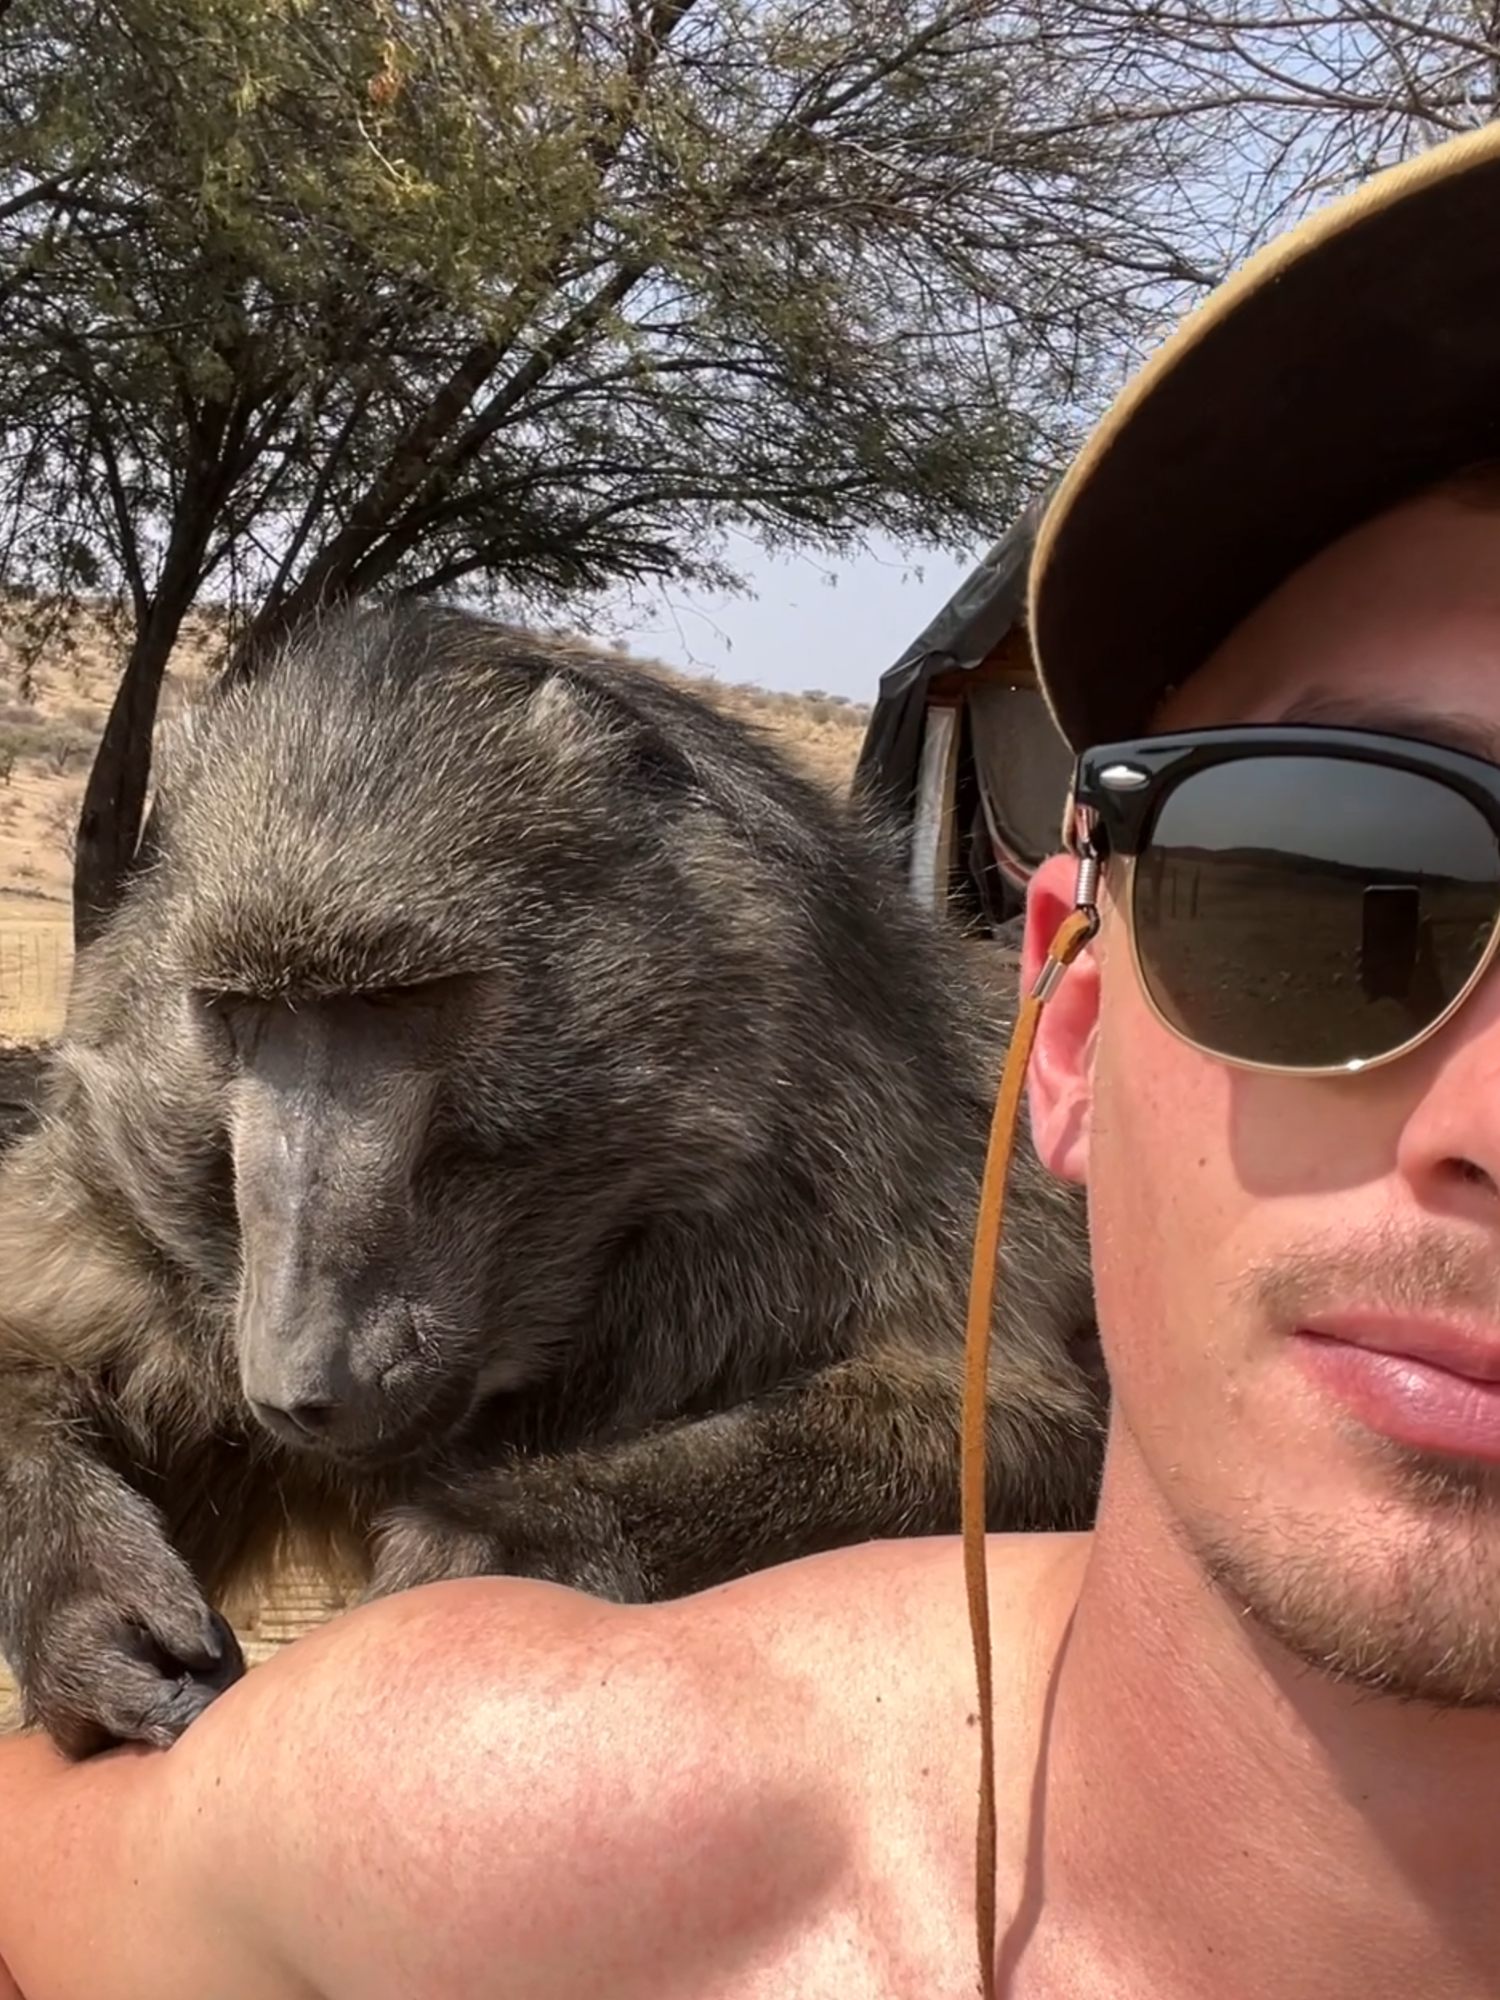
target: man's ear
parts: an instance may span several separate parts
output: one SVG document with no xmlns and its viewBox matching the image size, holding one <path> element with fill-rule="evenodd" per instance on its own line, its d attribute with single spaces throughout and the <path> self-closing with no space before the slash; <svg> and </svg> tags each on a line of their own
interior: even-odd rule
<svg viewBox="0 0 1500 2000">
<path fill-rule="evenodd" d="M 1099 974 L 1093 944 L 1085 947 L 1063 973 L 1042 1009 L 1028 1067 L 1027 1096 L 1033 1142 L 1043 1164 L 1061 1179 L 1082 1183 L 1086 1177 L 1092 1052 L 1099 1007 Z M 1028 887 L 1022 961 L 1022 996 L 1034 985 L 1057 931 L 1073 910 L 1078 863 L 1073 857 L 1060 853 L 1045 860 L 1032 876 Z"/>
</svg>

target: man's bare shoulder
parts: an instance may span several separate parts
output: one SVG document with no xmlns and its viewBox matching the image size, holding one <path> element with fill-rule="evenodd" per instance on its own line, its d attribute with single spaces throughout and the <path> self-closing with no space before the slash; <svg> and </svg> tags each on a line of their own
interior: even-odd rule
<svg viewBox="0 0 1500 2000">
<path fill-rule="evenodd" d="M 344 1614 L 258 1669 L 214 1704 L 172 1751 L 63 1772 L 40 1743 L 0 1746 L 0 1792 L 26 1790 L 30 1876 L 43 1904 L 78 1907 L 80 1929 L 113 1936 L 120 1991 L 197 1992 L 206 1966 L 223 2000 L 313 1990 L 333 2000 L 480 1990 L 499 2000 L 690 1990 L 705 2000 L 759 2000 L 764 1994 L 946 1991 L 966 1977 L 972 1933 L 974 1686 L 959 1543 L 910 1541 L 833 1552 L 659 1607 L 616 1607 L 549 1586 L 495 1578 L 427 1587 Z M 1024 1737 L 1077 1547 L 1037 1536 L 994 1543 L 990 1570 L 1003 1736 Z M 97 1967 L 75 1960 L 69 1936 L 0 1901 L 0 1944 L 31 2000 L 108 1996 Z"/>
<path fill-rule="evenodd" d="M 974 1806 L 978 1750 L 974 1668 L 960 1543 L 938 1538 L 870 1544 L 785 1565 L 665 1606 L 615 1607 L 503 1580 L 448 1586 L 449 1597 L 410 1602 L 402 1677 L 414 1692 L 442 1673 L 458 1704 L 440 1742 L 483 1740 L 483 1758 L 445 1758 L 441 1777 L 429 1766 L 418 1781 L 455 1799 L 470 1769 L 490 1772 L 482 1796 L 452 1808 L 456 1821 L 492 1829 L 475 1883 L 464 1949 L 517 1951 L 516 1911 L 525 1912 L 540 1991 L 586 1992 L 607 1965 L 617 1996 L 660 1991 L 666 1961 L 687 1989 L 708 1996 L 820 1990 L 813 1966 L 837 1952 L 829 1992 L 921 1990 L 923 1978 L 959 1976 L 971 1945 Z M 1078 1573 L 1084 1538 L 997 1537 L 990 1567 L 1000 1734 L 1021 1766 Z M 853 1941 L 865 1929 L 899 1957 L 905 1939 L 911 1964 L 863 1962 Z M 459 1987 L 475 1966 L 450 1968 Z"/>
<path fill-rule="evenodd" d="M 974 1678 L 961 1543 L 955 1537 L 874 1542 L 788 1563 L 685 1598 L 648 1606 L 607 1605 L 573 1591 L 503 1578 L 474 1579 L 412 1591 L 339 1620 L 369 1622 L 363 1645 L 389 1652 L 391 1675 L 408 1692 L 438 1665 L 449 1697 L 483 1701 L 485 1690 L 510 1707 L 561 1717 L 559 1706 L 606 1709 L 640 1723 L 637 1705 L 674 1697 L 722 1722 L 749 1723 L 770 1705 L 810 1702 L 825 1725 L 833 1708 L 857 1709 L 874 1694 L 888 1702 L 906 1687 L 927 1709 L 937 1694 L 972 1690 Z M 1088 1536 L 1036 1535 L 994 1536 L 989 1545 L 991 1615 L 997 1663 L 1031 1654 L 1038 1604 L 1075 1588 Z M 318 1634 L 297 1649 L 311 1661 Z"/>
<path fill-rule="evenodd" d="M 542 1587 L 490 1580 L 415 1595 L 401 1611 L 406 1637 L 390 1640 L 408 1707 L 440 1685 L 449 1714 L 427 1729 L 407 1801 L 388 1777 L 381 1787 L 393 1839 L 411 1840 L 412 1814 L 442 1798 L 442 1857 L 426 1922 L 454 1909 L 456 1851 L 474 1856 L 462 1924 L 446 1926 L 465 1956 L 432 1991 L 460 1990 L 494 1951 L 535 1967 L 536 1991 L 586 1992 L 608 1967 L 611 1993 L 659 1992 L 668 1961 L 685 1988 L 707 1996 L 819 1989 L 811 1968 L 843 1938 L 831 1991 L 902 1991 L 895 1964 L 864 1965 L 850 1940 L 865 1926 L 911 1943 L 913 1978 L 937 1973 L 940 1956 L 970 1950 L 977 1728 L 974 1672 L 960 1544 L 949 1539 L 879 1543 L 792 1563 L 668 1605 L 615 1608 Z M 1012 1537 L 991 1545 L 992 1612 L 1002 1737 L 1023 1753 L 1076 1571 L 1080 1538 Z"/>
<path fill-rule="evenodd" d="M 856 1736 L 873 1729 L 885 1740 L 908 1709 L 931 1721 L 940 1707 L 971 1716 L 975 1681 L 961 1543 L 945 1536 L 864 1544 L 768 1569 L 687 1598 L 650 1606 L 607 1606 L 569 1591 L 504 1579 L 480 1579 L 409 1594 L 386 1614 L 411 1623 L 401 1650 L 403 1677 L 418 1678 L 437 1660 L 454 1695 L 484 1706 L 487 1691 L 511 1713 L 565 1734 L 562 1743 L 594 1765 L 601 1742 L 575 1733 L 579 1723 L 611 1722 L 613 1749 L 625 1755 L 648 1746 L 684 1760 L 706 1754 L 722 1777 L 737 1768 L 740 1746 L 753 1745 L 755 1769 L 763 1768 L 775 1735 L 799 1750 L 832 1728 Z M 1088 1542 L 1087 1536 L 1020 1535 L 992 1538 L 989 1547 L 991 1618 L 997 1677 L 1011 1687 L 1051 1664 L 1041 1627 L 1059 1624 L 1048 1607 L 1072 1601 Z"/>
</svg>

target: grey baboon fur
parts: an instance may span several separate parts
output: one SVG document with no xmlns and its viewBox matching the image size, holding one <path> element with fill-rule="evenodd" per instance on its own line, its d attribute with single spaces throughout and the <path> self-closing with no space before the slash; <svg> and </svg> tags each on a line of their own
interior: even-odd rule
<svg viewBox="0 0 1500 2000">
<path fill-rule="evenodd" d="M 799 774 L 746 727 L 652 672 L 443 609 L 381 606 L 341 613 L 303 631 L 246 684 L 213 686 L 163 753 L 154 858 L 99 941 L 82 955 L 39 1117 L 0 1167 L 0 1637 L 30 1719 L 76 1756 L 123 1738 L 169 1743 L 243 1667 L 224 1609 L 298 1541 L 380 1593 L 477 1571 L 519 1572 L 625 1601 L 680 1594 L 780 1560 L 851 1541 L 956 1529 L 959 1395 L 971 1228 L 1005 1025 L 968 975 L 969 953 L 913 907 L 882 832 Z M 997 1529 L 1083 1526 L 1092 1513 L 1102 1443 L 1100 1391 L 1068 1349 L 1093 1323 L 1082 1209 L 1023 1149 L 992 1383 L 990 1518 Z"/>
</svg>

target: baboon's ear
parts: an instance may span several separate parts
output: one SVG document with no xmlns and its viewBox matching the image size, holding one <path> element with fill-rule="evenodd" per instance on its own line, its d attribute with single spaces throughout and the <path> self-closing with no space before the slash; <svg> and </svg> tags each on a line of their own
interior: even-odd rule
<svg viewBox="0 0 1500 2000">
<path fill-rule="evenodd" d="M 1094 947 L 1088 945 L 1066 969 L 1040 1016 L 1028 1070 L 1027 1098 L 1034 1146 L 1043 1164 L 1061 1179 L 1082 1183 L 1086 1177 L 1088 1124 L 1093 1048 L 1099 1008 L 1099 979 Z M 1028 889 L 1022 961 L 1022 993 L 1031 990 L 1056 933 L 1073 908 L 1078 863 L 1071 856 L 1060 854 L 1047 859 L 1032 876 Z"/>
</svg>

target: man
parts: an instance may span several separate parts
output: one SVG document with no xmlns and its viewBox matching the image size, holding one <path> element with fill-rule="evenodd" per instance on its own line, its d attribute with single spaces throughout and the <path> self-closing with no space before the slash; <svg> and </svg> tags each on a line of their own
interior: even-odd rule
<svg viewBox="0 0 1500 2000">
<path fill-rule="evenodd" d="M 1500 1994 L 1500 981 L 1489 968 L 1500 937 L 1500 475 L 1462 469 L 1493 451 L 1500 422 L 1500 127 L 1371 184 L 1251 265 L 1165 346 L 1103 424 L 1056 497 L 1037 550 L 1031 623 L 1050 699 L 1082 761 L 1072 854 L 1046 864 L 1030 893 L 1026 956 L 1032 976 L 1079 898 L 1102 920 L 1042 1011 L 1028 1083 L 1035 1142 L 1052 1170 L 1087 1182 L 1114 1417 L 1096 1532 L 995 1542 L 989 1568 L 996 1676 L 998 1989 L 1018 2000 L 1375 2000 Z M 934 1999 L 977 1991 L 972 1866 L 979 1740 L 960 1548 L 944 1540 L 863 1547 L 765 1573 L 683 1603 L 629 1610 L 502 1579 L 441 1586 L 348 1614 L 233 1688 L 166 1754 L 127 1751 L 68 1768 L 37 1740 L 0 1745 L 0 1949 L 25 2000 L 479 2000 Z"/>
</svg>

